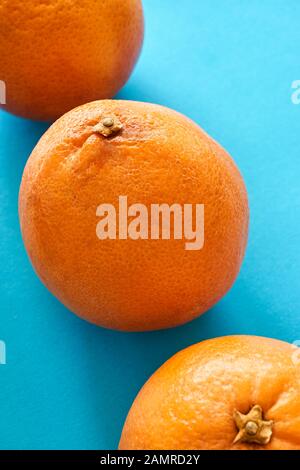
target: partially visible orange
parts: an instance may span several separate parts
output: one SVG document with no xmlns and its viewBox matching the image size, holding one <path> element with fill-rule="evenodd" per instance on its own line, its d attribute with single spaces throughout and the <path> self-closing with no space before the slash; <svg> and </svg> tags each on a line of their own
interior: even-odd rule
<svg viewBox="0 0 300 470">
<path fill-rule="evenodd" d="M 141 0 L 0 0 L 0 79 L 6 83 L 7 95 L 7 104 L 3 106 L 6 110 L 24 117 L 42 120 L 54 120 L 74 107 L 93 100 L 113 97 L 129 78 L 140 51 L 143 39 L 143 14 Z"/>
<path fill-rule="evenodd" d="M 119 449 L 164 450 L 300 450 L 300 369 L 299 356 L 292 345 L 276 340 L 251 336 L 234 336 L 214 339 L 197 344 L 182 351 L 171 358 L 151 377 L 141 390 L 128 415 L 123 431 Z"/>
<path fill-rule="evenodd" d="M 191 120 L 172 110 L 153 104 L 124 101 L 97 101 L 75 109 L 58 120 L 44 135 L 34 150 L 25 168 L 20 192 L 19 209 L 23 238 L 34 268 L 43 282 L 69 309 L 91 322 L 110 328 L 134 331 L 157 329 L 175 326 L 193 319 L 213 306 L 229 289 L 237 276 L 246 247 L 248 224 L 248 210 L 246 190 L 241 175 L 229 155 Z M 99 240 L 95 230 L 100 219 L 96 214 L 98 205 L 105 203 L 115 205 L 118 217 L 119 196 L 127 196 L 129 205 L 140 203 L 150 209 L 151 204 L 205 204 L 205 225 L 204 248 L 194 251 L 185 250 L 186 240 L 177 239 Z M 110 136 L 103 136 L 103 124 L 108 118 L 118 126 Z"/>
</svg>

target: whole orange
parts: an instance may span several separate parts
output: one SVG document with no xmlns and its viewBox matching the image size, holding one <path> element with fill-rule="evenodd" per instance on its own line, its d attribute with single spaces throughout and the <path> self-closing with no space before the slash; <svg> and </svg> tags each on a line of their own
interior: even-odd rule
<svg viewBox="0 0 300 470">
<path fill-rule="evenodd" d="M 0 0 L 0 79 L 6 83 L 7 101 L 3 108 L 13 113 L 24 117 L 42 120 L 53 120 L 75 107 L 96 99 L 111 98 L 127 81 L 138 57 L 142 45 L 144 25 L 141 0 Z"/>
<path fill-rule="evenodd" d="M 19 212 L 24 242 L 36 272 L 47 287 L 72 311 L 91 322 L 107 327 L 123 330 L 147 330 L 171 327 L 191 320 L 210 308 L 228 291 L 237 276 L 246 246 L 248 223 L 248 208 L 245 186 L 238 170 L 228 154 L 193 122 L 175 111 L 153 104 L 126 101 L 107 101 L 92 102 L 68 113 L 51 126 L 34 150 L 25 168 L 19 196 Z M 128 207 L 134 204 L 143 204 L 150 212 L 152 204 L 186 205 L 204 204 L 204 246 L 200 249 L 186 250 L 186 238 L 176 239 L 170 229 L 170 239 L 153 239 L 151 232 L 147 240 L 143 237 L 122 239 L 120 232 L 115 238 L 99 239 L 96 230 L 102 219 L 97 209 L 103 204 L 111 204 L 114 208 L 119 219 L 119 196 L 128 197 Z M 194 210 L 192 222 L 196 221 Z"/>
<path fill-rule="evenodd" d="M 171 358 L 149 379 L 140 392 L 131 408 L 124 427 L 119 447 L 120 449 L 165 450 L 267 450 L 300 449 L 300 368 L 299 355 L 292 345 L 277 340 L 251 336 L 231 336 L 205 341 L 185 349 Z"/>
</svg>

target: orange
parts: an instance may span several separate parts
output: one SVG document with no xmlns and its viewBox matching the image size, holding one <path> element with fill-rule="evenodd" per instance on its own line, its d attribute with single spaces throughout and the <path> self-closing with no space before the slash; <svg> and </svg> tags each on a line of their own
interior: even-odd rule
<svg viewBox="0 0 300 470">
<path fill-rule="evenodd" d="M 111 98 L 127 81 L 138 57 L 142 44 L 144 24 L 141 0 L 0 0 L 0 79 L 6 83 L 7 95 L 7 103 L 3 108 L 15 114 L 29 118 L 43 120 L 54 120 L 74 107 L 96 99 Z"/>
<path fill-rule="evenodd" d="M 19 209 L 23 238 L 34 268 L 45 285 L 70 309 L 81 317 L 108 328 L 136 331 L 166 328 L 185 323 L 212 307 L 229 289 L 237 276 L 246 247 L 248 222 L 248 209 L 246 192 L 242 177 L 228 154 L 193 122 L 175 111 L 153 104 L 110 100 L 94 102 L 75 109 L 58 120 L 44 135 L 34 150 L 26 166 L 20 190 Z M 112 204 L 118 216 L 119 196 L 127 197 L 129 206 L 140 203 L 150 209 L 152 204 L 191 204 L 194 210 L 197 204 L 204 204 L 204 245 L 202 249 L 186 250 L 186 239 L 161 239 L 119 239 L 100 240 L 96 232 L 99 222 L 104 220 L 96 214 L 100 204 Z"/>
<path fill-rule="evenodd" d="M 251 336 L 233 336 L 208 340 L 185 349 L 174 356 L 161 367 L 146 383 L 137 397 L 129 413 L 123 431 L 119 449 L 166 450 L 267 450 L 300 449 L 300 366 L 299 355 L 292 345 L 277 340 Z"/>
</svg>

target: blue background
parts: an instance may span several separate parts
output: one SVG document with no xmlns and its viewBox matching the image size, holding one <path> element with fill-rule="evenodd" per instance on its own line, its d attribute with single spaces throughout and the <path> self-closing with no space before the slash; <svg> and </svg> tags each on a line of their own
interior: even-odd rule
<svg viewBox="0 0 300 470">
<path fill-rule="evenodd" d="M 18 224 L 17 203 L 19 185 L 24 165 L 35 144 L 46 128 L 45 124 L 27 121 L 0 112 L 0 297 L 1 305 L 0 338 L 7 343 L 7 365 L 0 365 L 0 448 L 5 449 L 93 449 L 116 448 L 126 414 L 137 392 L 152 372 L 178 350 L 206 338 L 231 334 L 254 334 L 279 338 L 290 342 L 300 339 L 300 252 L 299 248 L 300 164 L 299 145 L 300 107 L 291 103 L 292 81 L 300 78 L 299 30 L 300 4 L 299 0 L 250 0 L 144 0 L 146 23 L 146 35 L 143 53 L 131 79 L 119 94 L 120 98 L 154 102 L 174 108 L 195 120 L 231 153 L 243 173 L 249 193 L 251 212 L 251 229 L 247 254 L 240 276 L 231 291 L 215 308 L 194 322 L 173 330 L 140 334 L 127 334 L 104 330 L 91 325 L 70 314 L 43 286 L 33 272 L 23 247 Z"/>
</svg>

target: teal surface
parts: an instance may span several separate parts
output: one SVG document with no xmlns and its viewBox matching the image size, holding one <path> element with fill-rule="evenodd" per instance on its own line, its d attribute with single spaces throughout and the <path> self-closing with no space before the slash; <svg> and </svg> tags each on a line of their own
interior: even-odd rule
<svg viewBox="0 0 300 470">
<path fill-rule="evenodd" d="M 242 171 L 248 188 L 251 211 L 251 228 L 247 254 L 239 278 L 230 292 L 215 308 L 194 322 L 173 330 L 141 334 L 128 334 L 109 331 L 90 325 L 71 314 L 43 287 L 30 266 L 20 236 L 17 209 L 18 190 L 24 165 L 33 147 L 47 126 L 43 124 L 27 121 L 0 112 L 0 339 L 6 343 L 6 365 L 0 365 L 0 449 L 116 449 L 126 414 L 137 392 L 151 373 L 175 352 L 202 339 L 231 334 L 253 334 L 273 337 L 292 342 L 300 339 L 300 261 L 299 238 L 300 187 L 299 183 L 300 165 L 299 139 L 300 131 L 300 106 L 292 103 L 292 82 L 300 78 L 299 29 L 300 3 L 296 0 L 252 0 L 248 2 L 241 0 L 144 0 L 146 23 L 146 35 L 143 53 L 131 79 L 119 94 L 120 98 L 154 102 L 174 108 L 195 120 L 230 152 Z"/>
</svg>

